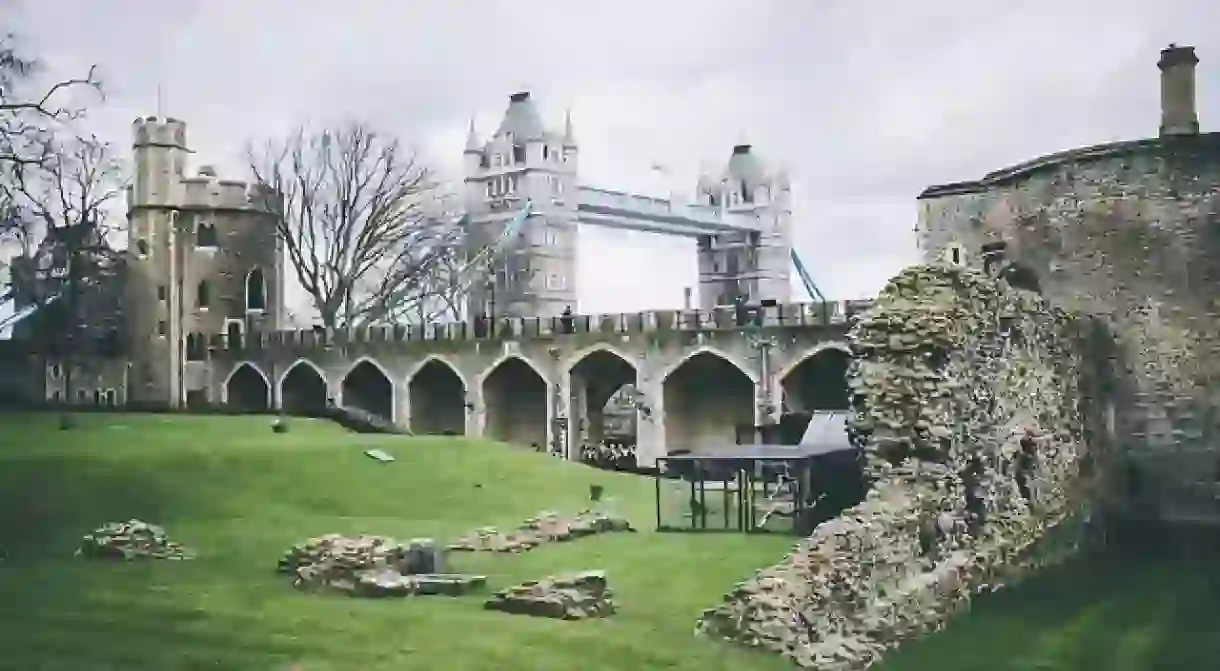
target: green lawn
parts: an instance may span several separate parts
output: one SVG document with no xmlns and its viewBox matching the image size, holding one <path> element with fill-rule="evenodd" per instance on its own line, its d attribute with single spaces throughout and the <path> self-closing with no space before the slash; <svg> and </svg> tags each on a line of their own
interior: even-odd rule
<svg viewBox="0 0 1220 671">
<path fill-rule="evenodd" d="M 10 555 L 0 566 L 0 668 L 18 670 L 284 669 L 295 663 L 304 671 L 406 669 L 650 670 L 655 669 L 784 669 L 780 660 L 693 637 L 694 620 L 732 584 L 782 556 L 791 538 L 653 533 L 653 483 L 647 478 L 607 473 L 514 448 L 461 440 L 355 435 L 326 422 L 294 421 L 288 434 L 272 434 L 266 418 L 82 415 L 75 430 L 58 431 L 55 416 L 0 417 L 0 543 Z M 564 622 L 482 611 L 480 597 L 371 601 L 297 593 L 274 569 L 278 557 L 295 541 L 330 532 L 449 539 L 482 525 L 510 526 L 544 509 L 574 512 L 586 502 L 591 482 L 605 484 L 607 497 L 645 533 L 608 535 L 548 546 L 519 556 L 456 555 L 457 570 L 487 574 L 493 587 L 569 570 L 606 569 L 621 610 L 606 621 Z M 80 536 L 99 524 L 134 517 L 165 525 L 170 536 L 196 550 L 198 558 L 189 562 L 91 563 L 71 557 Z M 383 465 L 360 454 L 375 445 L 399 459 Z"/>
<path fill-rule="evenodd" d="M 10 555 L 0 565 L 0 669 L 81 671 L 182 669 L 342 671 L 391 669 L 656 670 L 666 669 L 764 671 L 788 668 L 781 660 L 692 637 L 694 619 L 732 584 L 782 556 L 791 539 L 723 534 L 653 534 L 652 480 L 601 472 L 514 448 L 459 440 L 356 436 L 325 422 L 294 421 L 288 435 L 271 434 L 266 418 L 228 418 L 84 415 L 72 431 L 59 431 L 49 416 L 0 417 L 0 543 Z M 967 618 L 896 653 L 880 667 L 883 671 L 1133 671 L 1149 669 L 1220 669 L 1220 562 L 1126 558 L 1063 566 L 1008 592 L 981 598 Z M 329 532 L 451 538 L 483 524 L 510 525 L 545 508 L 574 512 L 595 481 L 645 533 L 610 535 L 548 546 L 520 556 L 457 555 L 458 569 L 487 574 L 495 586 L 563 571 L 596 568 L 607 570 L 622 611 L 611 619 L 582 622 L 561 622 L 482 611 L 479 597 L 371 601 L 297 593 L 273 570 L 280 554 L 295 541 Z M 198 551 L 191 562 L 86 563 L 71 556 L 80 535 L 104 522 L 133 517 L 164 524 L 171 536 Z M 372 445 L 393 453 L 399 461 L 382 465 L 360 454 Z"/>
</svg>

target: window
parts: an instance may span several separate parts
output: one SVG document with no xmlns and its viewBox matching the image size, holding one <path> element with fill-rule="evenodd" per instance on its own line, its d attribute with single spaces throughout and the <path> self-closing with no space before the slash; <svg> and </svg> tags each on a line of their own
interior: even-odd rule
<svg viewBox="0 0 1220 671">
<path fill-rule="evenodd" d="M 167 289 L 165 285 L 159 285 L 157 288 L 157 297 L 159 301 L 163 301 L 167 300 Z"/>
<path fill-rule="evenodd" d="M 526 162 L 526 146 L 519 144 L 514 144 L 512 150 L 513 164 L 520 164 Z"/>
<path fill-rule="evenodd" d="M 242 321 L 238 320 L 229 320 L 226 325 L 226 337 L 229 349 L 240 350 L 243 346 L 243 339 L 244 331 Z"/>
<path fill-rule="evenodd" d="M 951 249 L 951 258 L 953 264 L 961 264 L 961 258 L 960 249 L 955 247 Z"/>
<path fill-rule="evenodd" d="M 167 335 L 167 324 L 165 320 L 161 320 L 158 324 L 158 335 L 163 336 Z"/>
<path fill-rule="evenodd" d="M 261 269 L 256 267 L 251 270 L 247 276 L 246 280 L 245 295 L 246 312 L 258 311 L 266 311 L 266 287 L 263 273 Z"/>
<path fill-rule="evenodd" d="M 565 278 L 562 274 L 556 273 L 550 273 L 547 278 L 547 288 L 551 290 L 563 290 L 565 287 Z"/>
<path fill-rule="evenodd" d="M 741 191 L 741 195 L 743 202 L 748 203 L 753 203 L 753 194 L 749 187 L 747 183 L 743 181 Z"/>
<path fill-rule="evenodd" d="M 492 158 L 492 165 L 495 167 L 501 167 L 503 163 L 503 158 L 501 154 L 495 153 Z"/>
<path fill-rule="evenodd" d="M 53 379 L 58 379 L 62 377 L 62 370 L 61 365 L 57 363 L 51 366 L 51 375 Z"/>
<path fill-rule="evenodd" d="M 195 332 L 187 335 L 186 340 L 186 361 L 201 361 L 205 360 L 206 348 L 206 343 L 205 338 L 202 333 Z"/>
<path fill-rule="evenodd" d="M 550 153 L 550 148 L 546 145 L 542 145 L 542 157 L 544 161 L 549 159 L 551 154 Z"/>
<path fill-rule="evenodd" d="M 200 222 L 197 227 L 196 232 L 196 246 L 200 248 L 214 248 L 218 247 L 218 242 L 217 233 L 214 225 L 208 222 Z"/>
<path fill-rule="evenodd" d="M 198 283 L 197 290 L 197 307 L 202 310 L 207 310 L 210 305 L 210 286 L 208 280 L 203 280 Z"/>
<path fill-rule="evenodd" d="M 148 254 L 148 245 L 147 241 L 142 238 L 136 239 L 136 248 L 138 256 L 142 257 L 146 257 Z"/>
<path fill-rule="evenodd" d="M 103 398 L 104 391 L 100 389 L 96 389 L 94 392 L 94 405 L 101 405 Z"/>
</svg>

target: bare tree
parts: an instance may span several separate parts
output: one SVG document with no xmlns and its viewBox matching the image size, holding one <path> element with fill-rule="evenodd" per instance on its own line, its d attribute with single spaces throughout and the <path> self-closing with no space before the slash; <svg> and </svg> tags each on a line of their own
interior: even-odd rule
<svg viewBox="0 0 1220 671">
<path fill-rule="evenodd" d="M 108 238 L 118 230 L 110 209 L 120 201 L 126 186 L 121 166 L 110 146 L 94 136 L 46 139 L 40 153 L 45 157 L 37 163 L 14 162 L 8 165 L 7 178 L 0 181 L 0 197 L 11 204 L 15 213 L 10 222 L 9 234 L 18 244 L 21 253 L 13 260 L 12 279 L 16 295 L 32 312 L 31 337 L 53 358 L 64 364 L 66 393 L 71 394 L 71 373 L 83 357 L 115 352 L 121 341 L 121 283 L 124 266 L 122 255 L 111 246 Z"/>
<path fill-rule="evenodd" d="M 81 117 L 86 109 L 71 98 L 82 89 L 101 94 L 101 82 L 96 76 L 96 66 L 91 67 L 85 77 L 64 79 L 45 86 L 37 86 L 33 80 L 41 70 L 41 64 L 37 60 L 20 53 L 17 38 L 11 34 L 0 35 L 0 164 L 35 164 L 41 162 L 58 125 Z"/>
<path fill-rule="evenodd" d="M 101 82 L 97 79 L 95 67 L 91 67 L 84 78 L 70 78 L 43 84 L 35 81 L 42 70 L 41 62 L 21 52 L 18 38 L 12 34 L 2 34 L 0 38 L 0 180 L 11 188 L 15 167 L 36 165 L 47 159 L 57 133 L 61 132 L 64 124 L 82 117 L 86 109 L 73 96 L 83 91 L 102 95 Z M 8 197 L 14 189 L 5 188 L 0 194 L 0 269 L 7 269 L 7 258 L 14 253 L 28 256 L 31 241 L 25 229 L 28 212 L 23 211 L 21 204 Z"/>
<path fill-rule="evenodd" d="M 364 123 L 351 122 L 310 134 L 302 129 L 282 143 L 269 143 L 261 150 L 247 150 L 254 181 L 278 197 L 268 199 L 287 258 L 326 327 L 388 322 L 407 314 L 432 294 L 437 270 L 460 240 L 460 227 L 436 208 L 438 189 L 430 170 L 395 138 L 377 132 Z"/>
</svg>

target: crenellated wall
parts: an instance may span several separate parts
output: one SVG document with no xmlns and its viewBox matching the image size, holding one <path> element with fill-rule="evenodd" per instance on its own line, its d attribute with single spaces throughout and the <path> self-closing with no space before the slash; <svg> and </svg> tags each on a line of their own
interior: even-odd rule
<svg viewBox="0 0 1220 671">
<path fill-rule="evenodd" d="M 639 460 L 648 467 L 674 443 L 707 451 L 734 442 L 733 425 L 712 420 L 729 417 L 751 423 L 779 415 L 787 377 L 819 370 L 802 364 L 826 348 L 845 349 L 843 339 L 852 316 L 867 308 L 869 301 L 779 306 L 765 311 L 758 329 L 740 328 L 734 310 L 670 311 L 607 315 L 577 315 L 568 334 L 559 319 L 521 318 L 500 320 L 494 332 L 476 335 L 472 326 L 460 323 L 430 327 L 371 327 L 342 332 L 304 330 L 255 334 L 239 345 L 230 345 L 222 336 L 213 341 L 205 374 L 212 403 L 232 403 L 237 384 L 263 380 L 270 391 L 245 393 L 244 400 L 267 398 L 266 408 L 286 408 L 294 403 L 286 377 L 306 371 L 320 379 L 328 397 L 345 404 L 345 382 L 358 368 L 387 380 L 385 412 L 369 407 L 404 428 L 417 424 L 412 412 L 413 385 L 431 363 L 437 363 L 460 382 L 461 396 L 450 402 L 465 407 L 464 433 L 470 436 L 498 437 L 515 442 L 541 442 L 553 450 L 575 457 L 578 421 L 587 415 L 586 398 L 605 399 L 619 384 L 632 384 L 638 391 Z M 540 410 L 529 427 L 504 428 L 511 435 L 499 436 L 503 411 L 495 407 L 504 384 L 521 391 L 517 400 Z M 708 384 L 742 390 L 727 399 L 706 392 Z M 235 379 L 236 369 L 256 371 Z M 765 366 L 759 342 L 767 342 Z M 437 400 L 431 399 L 428 412 L 437 412 Z"/>
</svg>

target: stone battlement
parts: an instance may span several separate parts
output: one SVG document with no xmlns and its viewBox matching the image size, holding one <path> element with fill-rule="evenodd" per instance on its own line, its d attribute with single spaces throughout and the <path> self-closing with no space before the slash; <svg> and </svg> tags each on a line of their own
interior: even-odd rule
<svg viewBox="0 0 1220 671">
<path fill-rule="evenodd" d="M 844 325 L 853 317 L 866 311 L 873 304 L 871 300 L 840 301 L 792 304 L 761 308 L 761 319 L 754 318 L 754 307 L 739 324 L 736 308 L 728 307 L 711 310 L 665 310 L 628 313 L 573 315 L 571 332 L 566 332 L 561 317 L 506 317 L 495 320 L 484 329 L 467 322 L 367 326 L 344 329 L 295 329 L 251 334 L 241 347 L 267 350 L 284 347 L 293 348 L 350 344 L 432 341 L 531 340 L 578 334 L 624 334 L 675 331 L 741 331 L 753 326 L 768 329 Z M 228 351 L 230 347 L 226 334 L 212 336 L 210 347 L 215 351 Z"/>
</svg>

